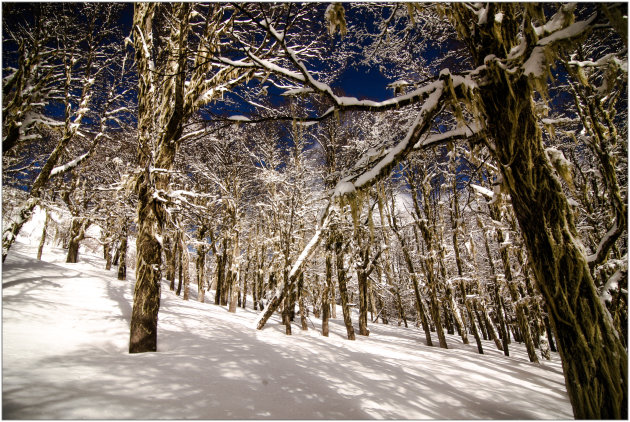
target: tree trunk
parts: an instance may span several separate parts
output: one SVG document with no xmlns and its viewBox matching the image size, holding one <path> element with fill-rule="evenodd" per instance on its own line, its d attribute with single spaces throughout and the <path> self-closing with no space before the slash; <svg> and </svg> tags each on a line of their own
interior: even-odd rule
<svg viewBox="0 0 630 422">
<path fill-rule="evenodd" d="M 136 353 L 148 352 L 157 350 L 157 319 L 160 300 L 161 260 L 161 245 L 155 236 L 160 220 L 155 213 L 156 207 L 152 206 L 154 201 L 152 193 L 145 182 L 139 189 L 138 210 L 138 224 L 136 275 L 136 282 L 134 292 L 134 299 L 130 329 L 130 336 L 129 353 Z"/>
<path fill-rule="evenodd" d="M 402 301 L 399 288 L 397 287 L 394 289 L 395 299 L 399 315 L 399 326 L 401 322 L 404 323 L 405 328 L 408 328 L 408 325 L 406 317 L 402 303 Z"/>
<path fill-rule="evenodd" d="M 509 96 L 506 83 L 500 84 L 483 96 L 487 114 L 498 118 L 491 121 L 497 144 L 497 154 L 500 162 L 511 163 L 501 167 L 525 241 L 539 287 L 548 305 L 551 326 L 555 328 L 568 391 L 576 418 L 627 419 L 627 352 L 612 325 L 609 317 L 600 300 L 581 244 L 577 243 L 578 236 L 570 207 L 544 150 L 530 100 L 532 93 L 526 81 L 519 81 L 512 89 L 518 96 L 505 103 L 505 98 Z M 513 126 L 514 120 L 502 115 L 507 109 L 519 116 L 517 125 Z"/>
<path fill-rule="evenodd" d="M 553 352 L 558 352 L 558 351 L 555 344 L 552 329 L 550 324 L 549 319 L 546 315 L 544 318 L 544 322 L 547 336 L 549 343 L 550 350 Z"/>
<path fill-rule="evenodd" d="M 473 309 L 475 313 L 476 318 L 479 325 L 480 330 L 482 331 L 483 339 L 486 340 L 490 339 L 490 336 L 488 335 L 488 331 L 485 323 L 480 312 L 479 311 L 478 306 L 473 305 Z M 476 300 L 472 303 L 476 304 Z"/>
<path fill-rule="evenodd" d="M 238 296 L 240 293 L 240 269 L 239 256 L 240 252 L 239 243 L 239 235 L 237 230 L 232 237 L 232 250 L 230 258 L 230 277 L 231 297 L 229 303 L 229 307 L 228 311 L 234 313 L 236 312 Z"/>
<path fill-rule="evenodd" d="M 178 242 L 178 284 L 176 292 L 176 296 L 180 296 L 182 291 L 184 276 L 184 267 L 183 263 L 184 259 L 183 256 L 184 252 L 181 245 L 181 238 Z"/>
<path fill-rule="evenodd" d="M 504 245 L 505 239 L 502 228 L 497 228 L 496 232 L 497 236 L 497 242 L 500 249 L 500 254 L 504 270 L 505 277 L 508 290 L 516 311 L 516 315 L 521 337 L 525 344 L 530 362 L 539 363 L 535 350 L 530 331 L 529 324 L 526 314 L 525 306 L 521 302 L 521 296 L 513 279 L 510 262 L 508 245 Z M 496 203 L 489 205 L 491 218 L 499 222 L 501 218 L 501 213 Z"/>
<path fill-rule="evenodd" d="M 119 260 L 120 250 L 120 246 L 119 242 L 116 242 L 115 252 L 114 252 L 112 260 L 112 265 L 117 266 L 118 266 Z"/>
<path fill-rule="evenodd" d="M 205 298 L 205 271 L 206 249 L 205 245 L 202 244 L 197 247 L 196 270 L 197 285 L 198 297 L 198 302 L 204 302 Z M 198 240 L 203 243 L 203 234 L 201 234 Z"/>
<path fill-rule="evenodd" d="M 525 264 L 522 247 L 518 247 L 516 255 L 522 273 L 524 277 L 525 287 L 531 303 L 534 303 L 531 307 L 533 313 L 535 333 L 532 335 L 535 347 L 539 348 L 542 357 L 549 361 L 551 357 L 549 347 L 549 340 L 546 334 L 541 307 L 537 295 L 534 291 L 529 274 L 529 265 Z M 510 219 L 510 224 L 513 225 L 513 231 L 516 227 L 516 222 L 512 219 Z"/>
<path fill-rule="evenodd" d="M 77 263 L 78 261 L 79 246 L 80 246 L 78 239 L 80 230 L 81 223 L 77 219 L 73 219 L 69 236 L 68 248 L 67 252 L 66 263 Z"/>
<path fill-rule="evenodd" d="M 38 248 L 37 256 L 37 260 L 41 260 L 42 255 L 44 246 L 45 244 L 47 233 L 47 228 L 49 221 L 50 216 L 49 218 L 48 210 L 44 208 L 45 218 L 44 224 L 42 229 L 42 233 L 40 241 Z"/>
<path fill-rule="evenodd" d="M 478 352 L 483 355 L 483 346 L 479 334 L 476 322 L 475 321 L 475 316 L 469 299 L 465 299 L 465 305 L 468 315 L 470 323 L 471 329 L 475 338 L 476 343 L 478 348 Z M 486 338 L 484 335 L 484 339 Z"/>
<path fill-rule="evenodd" d="M 38 205 L 39 199 L 34 197 L 28 199 L 24 206 L 20 210 L 17 220 L 11 223 L 7 229 L 3 233 L 3 249 L 2 262 L 4 262 L 10 249 L 22 227 L 31 217 L 35 206 Z"/>
<path fill-rule="evenodd" d="M 190 272 L 190 254 L 187 245 L 182 241 L 181 247 L 182 255 L 182 259 L 181 264 L 183 268 L 183 289 L 184 291 L 183 296 L 183 300 L 189 300 L 189 296 Z"/>
<path fill-rule="evenodd" d="M 344 321 L 347 332 L 347 336 L 349 340 L 355 340 L 355 335 L 352 323 L 348 300 L 347 294 L 346 275 L 346 270 L 344 267 L 344 256 L 341 239 L 337 239 L 335 243 L 335 248 L 337 271 L 338 282 Z"/>
<path fill-rule="evenodd" d="M 248 283 L 247 283 L 250 265 L 249 259 L 245 270 L 242 277 L 243 283 L 242 300 L 241 305 L 243 309 L 246 309 L 246 305 L 248 290 Z M 249 253 L 247 255 L 249 258 Z"/>
<path fill-rule="evenodd" d="M 176 236 L 168 236 L 165 243 L 166 247 L 166 251 L 165 255 L 167 267 L 166 268 L 166 278 L 169 283 L 169 287 L 171 291 L 175 291 L 175 282 L 177 265 L 178 243 L 176 240 Z"/>
<path fill-rule="evenodd" d="M 416 302 L 417 310 L 419 313 L 423 330 L 425 333 L 425 338 L 428 346 L 433 346 L 431 335 L 431 331 L 425 305 L 420 295 L 419 290 L 417 277 L 414 272 L 412 276 L 412 280 L 414 285 L 414 290 Z"/>
<path fill-rule="evenodd" d="M 500 338 L 498 337 L 493 323 L 484 304 L 483 304 L 478 301 L 476 301 L 477 308 L 481 311 L 481 315 L 483 316 L 483 321 L 486 328 L 486 331 L 489 339 L 493 340 L 498 350 L 503 351 L 503 344 Z"/>
<path fill-rule="evenodd" d="M 447 299 L 451 309 L 454 323 L 462 340 L 463 344 L 469 344 L 468 336 L 466 330 L 466 328 L 463 317 L 460 311 L 459 306 L 456 301 L 454 292 L 449 282 L 446 289 L 446 299 Z"/>
<path fill-rule="evenodd" d="M 220 303 L 223 306 L 228 306 L 231 298 L 231 289 L 233 285 L 232 259 L 232 255 L 226 254 L 224 262 L 225 267 L 223 271 L 223 275 L 222 290 L 221 294 Z"/>
<path fill-rule="evenodd" d="M 576 418 L 613 419 L 628 419 L 628 354 L 600 299 L 575 224 L 572 211 L 544 148 L 542 134 L 534 107 L 533 77 L 523 72 L 513 76 L 497 66 L 493 66 L 493 72 L 489 73 L 487 83 L 480 87 L 479 100 L 486 119 L 485 126 L 493 139 L 492 149 L 497 160 L 524 239 L 538 286 L 547 304 L 550 322 L 554 330 L 563 364 L 566 385 Z M 488 16 L 494 17 L 498 8 L 504 14 L 500 38 L 495 36 L 493 18 L 483 22 L 463 6 L 456 7 L 459 30 L 470 35 L 472 21 L 475 37 L 468 36 L 469 46 L 476 66 L 482 66 L 486 57 L 501 57 L 513 46 L 519 44 L 518 31 L 508 31 L 508 22 L 517 23 L 516 11 L 505 5 L 489 3 Z M 529 21 L 522 23 L 529 30 Z"/>
<path fill-rule="evenodd" d="M 374 290 L 374 286 L 373 285 L 372 280 L 368 280 L 369 302 L 371 314 L 370 315 L 370 321 L 373 323 L 377 322 L 377 318 L 374 317 L 378 315 L 378 309 L 376 305 L 375 296 L 377 294 Z"/>
<path fill-rule="evenodd" d="M 441 348 L 448 348 L 442 324 L 439 307 L 437 287 L 438 279 L 435 270 L 436 264 L 433 257 L 435 250 L 434 240 L 435 238 L 434 227 L 430 227 L 428 222 L 432 221 L 431 208 L 429 201 L 429 192 L 430 186 L 427 186 L 427 182 L 423 181 L 420 185 L 421 192 L 423 197 L 423 207 L 421 211 L 418 199 L 418 190 L 415 181 L 416 176 L 407 171 L 407 181 L 410 185 L 415 213 L 416 214 L 415 225 L 419 228 L 428 252 L 427 256 L 423 260 L 424 271 L 429 289 L 430 301 L 430 313 L 435 327 L 439 342 Z M 420 219 L 423 214 L 425 219 Z"/>
<path fill-rule="evenodd" d="M 117 276 L 118 280 L 126 280 L 127 267 L 126 264 L 127 244 L 128 240 L 128 228 L 127 223 L 128 222 L 124 221 L 120 237 L 120 254 L 119 261 L 118 272 Z"/>
<path fill-rule="evenodd" d="M 112 260 L 112 253 L 111 242 L 104 244 L 104 258 L 106 261 L 105 269 L 108 271 L 111 270 Z"/>
<path fill-rule="evenodd" d="M 91 223 L 90 221 L 84 218 L 75 217 L 72 221 L 71 226 L 69 237 L 68 249 L 66 261 L 68 263 L 78 263 L 78 258 L 80 243 L 85 237 L 85 231 Z"/>
<path fill-rule="evenodd" d="M 380 310 L 380 314 L 382 323 L 386 325 L 388 324 L 387 310 L 380 296 L 381 295 L 376 295 L 376 299 L 378 306 Z M 379 278 L 380 280 L 380 276 L 379 274 Z"/>
<path fill-rule="evenodd" d="M 460 217 L 456 171 L 456 154 L 451 154 L 449 161 L 449 169 L 451 170 L 452 184 L 452 201 L 450 209 L 453 248 L 454 252 L 457 270 L 457 274 L 459 278 L 458 285 L 461 292 L 461 300 L 467 310 L 467 314 L 470 322 L 471 330 L 475 338 L 478 348 L 479 353 L 483 355 L 483 350 L 481 342 L 470 307 L 466 300 L 466 290 L 464 282 L 462 279 L 463 275 L 463 269 L 462 260 L 460 255 L 459 234 L 460 230 L 464 232 L 463 221 Z M 466 331 L 466 325 L 464 319 L 459 309 L 459 305 L 456 301 L 453 294 L 451 296 L 452 304 L 458 323 L 462 327 L 461 334 L 464 345 L 469 343 Z M 455 152 L 452 144 L 447 144 L 449 152 Z"/>
<path fill-rule="evenodd" d="M 135 186 L 138 195 L 137 216 L 138 233 L 136 246 L 137 252 L 136 281 L 130 328 L 130 353 L 157 351 L 157 319 L 160 301 L 162 254 L 161 238 L 166 220 L 165 204 L 157 198 L 156 192 L 168 189 L 169 177 L 168 173 L 156 172 L 152 169 L 171 169 L 174 162 L 177 143 L 183 130 L 184 108 L 184 89 L 187 43 L 185 27 L 189 21 L 188 4 L 175 5 L 173 11 L 177 16 L 180 26 L 172 29 L 174 37 L 169 41 L 168 49 L 178 60 L 172 60 L 157 89 L 170 94 L 166 99 L 170 107 L 159 107 L 154 96 L 154 84 L 155 72 L 149 50 L 145 44 L 145 40 L 153 40 L 152 24 L 157 4 L 137 3 L 134 7 L 133 21 L 135 56 L 138 78 L 138 162 L 144 173 L 139 174 Z"/>
<path fill-rule="evenodd" d="M 216 279 L 215 302 L 214 300 L 215 305 L 220 305 L 223 292 L 223 286 L 225 277 L 224 273 L 226 254 L 226 242 L 224 239 L 223 246 L 223 252 L 221 255 L 217 255 L 216 270 Z"/>
<path fill-rule="evenodd" d="M 403 255 L 404 260 L 411 278 L 414 291 L 415 303 L 416 311 L 420 317 L 422 326 L 425 333 L 426 342 L 428 346 L 433 346 L 433 344 L 430 332 L 431 332 L 421 296 L 419 286 L 418 279 L 409 250 L 408 245 L 405 239 L 399 231 L 394 214 L 390 216 L 392 223 L 392 228 L 399 241 Z"/>
<path fill-rule="evenodd" d="M 494 300 L 495 304 L 494 308 L 497 318 L 502 345 L 500 349 L 503 351 L 505 356 L 509 356 L 509 337 L 503 313 L 503 309 L 499 286 L 499 281 L 497 277 L 492 254 L 489 244 L 489 237 L 488 230 L 477 215 L 477 223 L 483 234 L 484 245 L 490 269 L 490 274 L 492 278 L 492 283 L 494 295 Z M 486 311 L 486 326 L 491 318 L 488 317 Z M 495 342 L 497 341 L 493 329 L 491 336 L 495 337 Z"/>
<path fill-rule="evenodd" d="M 253 310 L 256 311 L 258 310 L 258 298 L 257 294 L 258 290 L 258 270 L 255 270 L 255 274 L 253 275 L 252 282 L 252 294 L 253 306 Z"/>
<path fill-rule="evenodd" d="M 293 305 L 293 304 L 290 299 L 290 294 L 284 297 L 284 304 L 282 312 L 282 321 L 285 326 L 285 334 L 287 335 L 291 335 L 292 333 L 291 321 L 290 316 L 290 310 Z"/>
<path fill-rule="evenodd" d="M 329 235 L 326 245 L 325 256 L 325 284 L 322 295 L 322 335 L 328 337 L 329 335 L 329 320 L 331 307 L 330 300 L 330 296 L 332 288 L 332 274 L 333 270 L 332 257 L 332 237 Z M 334 300 L 332 306 L 335 307 Z"/>
<path fill-rule="evenodd" d="M 336 319 L 337 318 L 336 307 L 337 304 L 336 299 L 337 294 L 336 291 L 335 283 L 331 281 L 330 288 L 331 308 L 331 310 L 330 315 L 332 319 Z"/>
<path fill-rule="evenodd" d="M 304 300 L 304 292 L 303 288 L 304 282 L 304 273 L 301 273 L 299 277 L 298 285 L 297 289 L 298 301 L 299 310 L 301 326 L 302 331 L 308 329 L 306 318 L 306 310 Z"/>
<path fill-rule="evenodd" d="M 455 334 L 454 333 L 454 327 L 452 319 L 452 315 L 448 305 L 450 300 L 449 298 L 444 298 L 447 299 L 442 301 L 442 307 L 443 319 L 445 326 L 446 324 L 447 333 L 451 335 Z"/>
<path fill-rule="evenodd" d="M 503 351 L 505 356 L 509 356 L 509 344 L 510 342 L 509 333 L 505 316 L 504 311 L 503 301 L 499 287 L 499 281 L 497 277 L 493 276 L 494 297 L 495 301 L 494 311 L 497 318 L 500 336 L 502 341 Z"/>
<path fill-rule="evenodd" d="M 231 268 L 229 276 L 229 291 L 228 312 L 234 313 L 236 312 L 238 296 L 239 292 L 239 272 Z"/>
<path fill-rule="evenodd" d="M 369 330 L 367 326 L 368 296 L 368 283 L 366 271 L 364 268 L 359 268 L 357 271 L 358 282 L 359 292 L 359 335 L 369 336 Z"/>
</svg>

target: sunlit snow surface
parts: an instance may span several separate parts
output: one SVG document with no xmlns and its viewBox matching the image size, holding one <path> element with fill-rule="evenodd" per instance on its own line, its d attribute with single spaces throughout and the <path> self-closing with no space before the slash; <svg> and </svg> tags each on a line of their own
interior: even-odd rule
<svg viewBox="0 0 630 422">
<path fill-rule="evenodd" d="M 426 346 L 422 330 L 370 323 L 371 336 L 347 342 L 341 318 L 331 321 L 330 338 L 320 336 L 320 320 L 311 315 L 307 332 L 294 325 L 293 336 L 286 336 L 277 316 L 271 319 L 263 331 L 253 329 L 257 314 L 249 308 L 230 315 L 225 308 L 196 301 L 192 284 L 192 300 L 185 302 L 163 286 L 159 323 L 158 352 L 133 355 L 127 353 L 133 282 L 133 270 L 128 281 L 117 281 L 114 270 L 106 272 L 101 258 L 83 253 L 78 264 L 65 264 L 63 250 L 46 248 L 42 262 L 36 261 L 36 244 L 15 243 L 3 267 L 3 385 L 3 419 L 81 419 L 85 418 L 166 419 L 363 419 L 370 418 L 409 419 L 438 418 L 563 419 L 572 417 L 558 355 L 539 366 L 529 363 L 523 346 L 511 343 L 511 357 L 505 357 L 488 342 L 484 342 L 485 355 L 478 355 L 475 344 L 465 345 L 455 336 L 447 336 L 450 350 Z"/>
</svg>

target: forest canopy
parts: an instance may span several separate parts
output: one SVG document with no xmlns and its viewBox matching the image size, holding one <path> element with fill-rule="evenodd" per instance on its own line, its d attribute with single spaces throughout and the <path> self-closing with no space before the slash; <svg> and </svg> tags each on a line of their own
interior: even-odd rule
<svg viewBox="0 0 630 422">
<path fill-rule="evenodd" d="M 67 262 L 76 262 L 87 228 L 98 225 L 107 265 L 119 265 L 118 278 L 125 279 L 127 259 L 137 275 L 128 351 L 135 353 L 157 350 L 157 321 L 163 277 L 187 301 L 192 280 L 200 299 L 224 305 L 232 312 L 247 305 L 260 312 L 258 330 L 278 311 L 289 335 L 295 318 L 305 330 L 307 311 L 322 319 L 322 335 L 328 335 L 328 320 L 340 303 L 349 341 L 369 334 L 368 324 L 394 323 L 420 326 L 428 344 L 448 348 L 445 333 L 458 333 L 464 343 L 491 340 L 508 357 L 511 341 L 525 343 L 531 362 L 549 358 L 549 350 L 560 352 L 568 392 L 576 418 L 627 418 L 627 39 L 627 3 L 586 3 L 3 3 L 3 260 L 36 207 L 70 213 L 70 224 L 50 223 L 68 251 Z M 352 323 L 350 308 L 359 309 L 358 331 Z"/>
</svg>

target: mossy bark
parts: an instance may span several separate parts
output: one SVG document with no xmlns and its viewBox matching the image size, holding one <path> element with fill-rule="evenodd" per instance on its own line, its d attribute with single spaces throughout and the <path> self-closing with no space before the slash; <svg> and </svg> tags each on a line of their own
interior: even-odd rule
<svg viewBox="0 0 630 422">
<path fill-rule="evenodd" d="M 129 352 L 133 353 L 157 351 L 157 322 L 162 274 L 162 245 L 160 240 L 166 221 L 166 206 L 156 193 L 168 190 L 169 178 L 168 172 L 156 171 L 152 169 L 170 170 L 174 162 L 177 144 L 183 130 L 184 110 L 184 86 L 186 59 L 186 37 L 190 5 L 180 4 L 174 6 L 174 12 L 177 16 L 179 27 L 174 27 L 167 47 L 177 60 L 171 60 L 166 68 L 167 74 L 157 87 L 168 101 L 168 107 L 158 105 L 155 95 L 153 60 L 144 40 L 153 40 L 152 24 L 157 4 L 139 3 L 134 6 L 133 22 L 135 55 L 138 77 L 138 162 L 143 171 L 138 177 L 135 187 L 138 195 L 137 212 L 137 251 L 136 282 L 130 328 Z"/>
<path fill-rule="evenodd" d="M 536 120 L 531 99 L 533 95 L 528 81 L 523 78 L 510 83 L 502 77 L 483 91 L 482 98 L 488 120 L 488 126 L 496 144 L 496 153 L 529 254 L 538 285 L 548 306 L 551 325 L 554 329 L 563 363 L 566 385 L 576 418 L 614 419 L 627 417 L 627 353 L 598 295 L 575 225 L 569 204 L 544 150 L 541 133 Z"/>
<path fill-rule="evenodd" d="M 338 238 L 335 242 L 336 265 L 337 269 L 337 275 L 342 308 L 345 327 L 347 332 L 347 336 L 349 340 L 355 340 L 355 334 L 350 313 L 347 289 L 347 272 L 344 266 L 344 254 L 342 244 L 342 240 Z"/>
<path fill-rule="evenodd" d="M 120 253 L 118 269 L 117 276 L 118 280 L 126 280 L 127 268 L 126 264 L 126 260 L 128 240 L 128 231 L 127 222 L 125 221 L 122 228 L 120 236 Z"/>
<path fill-rule="evenodd" d="M 566 195 L 545 151 L 533 99 L 533 85 L 541 86 L 545 81 L 537 81 L 523 72 L 511 74 L 489 61 L 486 66 L 488 78 L 479 89 L 478 103 L 485 116 L 485 127 L 491 139 L 488 145 L 497 160 L 522 233 L 538 286 L 547 304 L 550 323 L 555 333 L 563 363 L 565 382 L 575 417 L 579 419 L 628 419 L 628 358 L 626 349 L 598 295 Z M 451 14 L 461 37 L 469 48 L 475 66 L 483 66 L 487 57 L 502 57 L 524 38 L 528 49 L 523 56 L 528 57 L 536 41 L 531 19 L 518 4 L 491 3 L 486 6 L 488 19 L 484 21 L 463 5 L 453 5 Z M 503 17 L 499 26 L 494 19 L 499 11 Z M 550 63 L 552 58 L 547 57 L 545 62 Z"/>
</svg>

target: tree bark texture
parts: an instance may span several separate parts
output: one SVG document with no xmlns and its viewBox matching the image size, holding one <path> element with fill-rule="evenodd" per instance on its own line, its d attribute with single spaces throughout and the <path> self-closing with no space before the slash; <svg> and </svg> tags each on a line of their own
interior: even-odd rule
<svg viewBox="0 0 630 422">
<path fill-rule="evenodd" d="M 137 224 L 138 230 L 136 247 L 137 251 L 136 282 L 130 328 L 130 353 L 157 351 L 157 320 L 160 301 L 160 290 L 162 275 L 162 245 L 158 237 L 162 235 L 166 217 L 165 205 L 158 197 L 157 192 L 168 190 L 169 174 L 152 169 L 171 170 L 174 161 L 176 150 L 176 142 L 183 131 L 183 111 L 184 69 L 186 56 L 185 41 L 189 5 L 183 4 L 175 6 L 174 13 L 179 17 L 180 28 L 175 30 L 168 46 L 177 60 L 171 60 L 170 65 L 166 66 L 167 74 L 157 88 L 154 80 L 153 61 L 151 54 L 153 38 L 152 24 L 157 4 L 151 3 L 139 3 L 134 6 L 133 26 L 135 54 L 138 78 L 138 163 L 143 170 L 136 182 L 136 191 L 138 195 L 137 214 Z M 156 88 L 168 93 L 167 100 L 170 107 L 159 107 L 153 93 Z"/>
<path fill-rule="evenodd" d="M 84 218 L 80 218 L 76 217 L 72 219 L 70 232 L 69 236 L 68 249 L 66 261 L 68 263 L 78 263 L 78 258 L 80 243 L 85 237 L 85 231 L 91 222 Z"/>
<path fill-rule="evenodd" d="M 44 224 L 43 226 L 42 233 L 39 245 L 38 247 L 37 260 L 41 260 L 42 255 L 47 235 L 47 228 L 50 217 L 49 216 L 48 210 L 44 208 L 45 218 Z"/>
<path fill-rule="evenodd" d="M 120 237 L 120 253 L 118 271 L 118 280 L 126 280 L 126 276 L 127 270 L 126 261 L 128 238 L 128 228 L 126 220 L 123 225 Z"/>
<path fill-rule="evenodd" d="M 352 323 L 349 305 L 347 287 L 347 283 L 346 276 L 347 278 L 346 270 L 344 266 L 344 253 L 341 239 L 336 239 L 335 244 L 337 275 L 341 300 L 344 322 L 349 340 L 355 340 L 355 332 Z"/>
<path fill-rule="evenodd" d="M 522 72 L 511 74 L 489 62 L 488 82 L 480 87 L 479 100 L 486 119 L 485 125 L 492 139 L 491 147 L 497 160 L 522 233 L 538 286 L 546 302 L 551 326 L 554 330 L 563 364 L 566 385 L 576 418 L 613 419 L 628 419 L 627 351 L 598 295 L 575 224 L 572 212 L 561 184 L 545 151 L 541 132 L 534 109 L 533 77 Z M 518 44 L 518 27 L 521 21 L 515 5 L 490 3 L 487 11 L 489 19 L 483 22 L 462 5 L 454 7 L 454 17 L 458 24 L 458 31 L 467 42 L 476 66 L 483 65 L 487 56 L 503 57 L 510 46 Z M 525 37 L 535 45 L 530 20 L 524 22 Z M 499 37 L 496 36 L 494 16 L 501 10 L 503 16 Z M 533 47 L 529 45 L 525 58 Z"/>
<path fill-rule="evenodd" d="M 332 281 L 333 264 L 332 261 L 332 240 L 330 236 L 329 237 L 326 244 L 325 259 L 325 284 L 322 295 L 322 335 L 328 337 L 329 335 L 329 322 L 331 306 L 330 301 L 330 297 Z M 334 300 L 332 306 L 335 306 Z"/>
</svg>

